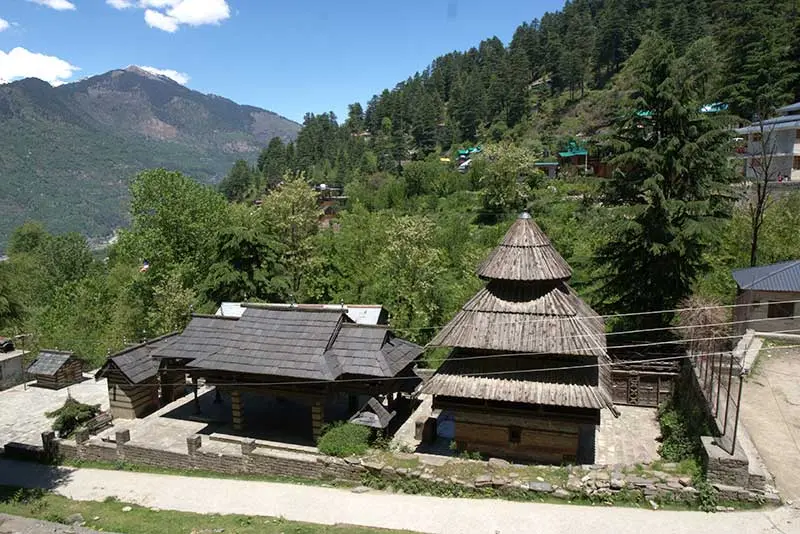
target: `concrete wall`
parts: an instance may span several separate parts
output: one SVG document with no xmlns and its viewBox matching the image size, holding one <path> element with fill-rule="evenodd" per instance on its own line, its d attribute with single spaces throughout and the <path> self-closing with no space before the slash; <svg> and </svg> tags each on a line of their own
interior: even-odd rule
<svg viewBox="0 0 800 534">
<path fill-rule="evenodd" d="M 737 333 L 743 333 L 746 329 L 767 332 L 798 330 L 794 333 L 800 333 L 800 318 L 789 319 L 769 318 L 769 302 L 780 302 L 794 300 L 800 300 L 800 292 L 776 292 L 743 290 L 736 298 L 736 304 L 755 304 L 751 306 L 742 306 L 735 308 L 734 315 L 735 325 Z M 792 316 L 800 316 L 800 302 L 792 303 Z M 743 324 L 739 321 L 748 321 Z"/>
<path fill-rule="evenodd" d="M 767 150 L 774 154 L 770 167 L 770 179 L 775 180 L 779 173 L 785 176 L 791 175 L 792 180 L 800 178 L 800 169 L 795 168 L 793 156 L 800 155 L 800 140 L 797 135 L 798 130 L 794 129 L 775 130 L 770 131 L 768 126 L 765 130 L 766 136 Z M 749 134 L 748 139 L 747 150 L 748 154 L 757 155 L 761 153 L 763 143 L 753 134 Z M 747 159 L 746 177 L 755 178 L 756 174 L 751 165 L 753 159 Z"/>
<path fill-rule="evenodd" d="M 19 384 L 23 382 L 23 359 L 24 353 L 21 351 L 17 351 L 19 354 L 12 356 L 1 354 L 0 355 L 7 357 L 0 362 L 0 390 L 3 390 Z"/>
</svg>

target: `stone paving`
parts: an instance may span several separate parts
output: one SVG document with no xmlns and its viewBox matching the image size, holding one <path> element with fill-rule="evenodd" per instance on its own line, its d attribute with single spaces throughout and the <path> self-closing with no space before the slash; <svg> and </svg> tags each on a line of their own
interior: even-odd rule
<svg viewBox="0 0 800 534">
<path fill-rule="evenodd" d="M 107 410 L 109 405 L 106 379 L 95 381 L 92 373 L 84 373 L 84 381 L 59 390 L 51 390 L 32 386 L 33 382 L 22 384 L 0 392 L 0 447 L 9 442 L 16 442 L 34 445 L 41 445 L 41 433 L 51 429 L 52 420 L 47 418 L 44 414 L 62 406 L 69 393 L 74 399 L 87 404 L 100 404 L 102 410 Z"/>
<path fill-rule="evenodd" d="M 617 419 L 607 410 L 601 410 L 601 424 L 596 435 L 596 463 L 604 465 L 630 465 L 650 463 L 659 459 L 658 448 L 659 444 L 657 440 L 660 435 L 660 429 L 656 416 L 658 411 L 654 408 L 618 405 L 617 409 L 622 413 Z"/>
<path fill-rule="evenodd" d="M 774 477 L 775 485 L 786 500 L 800 500 L 800 382 L 797 378 L 800 374 L 800 350 L 777 347 L 764 347 L 758 356 L 758 360 L 744 384 L 740 420 L 767 467 Z"/>
</svg>

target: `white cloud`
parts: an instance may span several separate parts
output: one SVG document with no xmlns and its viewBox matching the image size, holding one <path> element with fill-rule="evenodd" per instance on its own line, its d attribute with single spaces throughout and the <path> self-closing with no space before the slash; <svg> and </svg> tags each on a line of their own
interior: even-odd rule
<svg viewBox="0 0 800 534">
<path fill-rule="evenodd" d="M 62 84 L 72 76 L 74 72 L 81 69 L 57 57 L 31 52 L 24 48 L 17 47 L 6 53 L 0 49 L 0 79 L 9 81 L 18 78 L 35 77 L 48 82 L 54 86 Z"/>
<path fill-rule="evenodd" d="M 187 74 L 170 69 L 161 69 L 150 66 L 140 66 L 141 69 L 152 74 L 164 76 L 169 78 L 173 80 L 182 85 L 187 85 L 191 77 Z"/>
<path fill-rule="evenodd" d="M 178 31 L 178 22 L 173 18 L 155 10 L 147 9 L 144 16 L 146 22 L 149 26 L 171 33 Z"/>
<path fill-rule="evenodd" d="M 106 0 L 107 4 L 117 9 L 123 9 L 137 7 L 145 10 L 144 17 L 147 24 L 152 27 L 171 33 L 177 31 L 181 25 L 197 26 L 211 24 L 217 24 L 230 17 L 230 7 L 226 0 Z M 39 1 L 68 1 L 66 0 L 35 0 Z"/>
<path fill-rule="evenodd" d="M 194 26 L 206 24 L 216 24 L 230 17 L 230 10 L 229 6 L 225 0 L 183 0 L 175 5 L 167 11 L 168 15 L 176 19 L 182 23 Z"/>
<path fill-rule="evenodd" d="M 10 23 L 7 21 L 1 18 L 0 19 L 0 32 L 1 32 L 9 28 L 10 27 Z"/>
<path fill-rule="evenodd" d="M 134 0 L 106 0 L 107 4 L 116 9 L 124 9 L 131 8 L 135 6 Z"/>
<path fill-rule="evenodd" d="M 75 10 L 76 6 L 68 0 L 28 0 L 28 1 L 48 7 L 59 11 L 68 10 Z"/>
</svg>

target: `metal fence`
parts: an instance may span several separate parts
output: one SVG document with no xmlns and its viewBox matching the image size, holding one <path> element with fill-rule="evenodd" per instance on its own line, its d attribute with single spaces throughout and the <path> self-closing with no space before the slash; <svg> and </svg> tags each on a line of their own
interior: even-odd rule
<svg viewBox="0 0 800 534">
<path fill-rule="evenodd" d="M 719 436 L 716 440 L 719 446 L 733 456 L 735 450 L 739 421 L 743 381 L 743 368 L 741 358 L 734 352 L 717 353 L 696 355 L 692 359 L 693 370 L 700 390 L 705 400 L 709 413 L 716 425 Z"/>
</svg>

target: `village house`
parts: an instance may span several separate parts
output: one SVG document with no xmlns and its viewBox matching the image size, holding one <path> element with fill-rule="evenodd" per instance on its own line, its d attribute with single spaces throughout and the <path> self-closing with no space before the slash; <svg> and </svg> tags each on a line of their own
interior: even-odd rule
<svg viewBox="0 0 800 534">
<path fill-rule="evenodd" d="M 741 333 L 748 329 L 768 332 L 789 331 L 794 334 L 800 332 L 800 283 L 800 260 L 792 260 L 774 264 L 734 270 L 732 274 L 737 286 L 736 304 L 740 305 L 733 309 L 737 332 Z"/>
<path fill-rule="evenodd" d="M 737 129 L 736 133 L 744 138 L 745 145 L 740 152 L 739 156 L 743 161 L 743 173 L 748 178 L 754 178 L 760 176 L 762 164 L 762 136 L 767 139 L 767 152 L 771 158 L 769 180 L 800 180 L 800 102 L 777 109 L 778 116 L 759 122 L 755 122 L 749 126 Z"/>
<path fill-rule="evenodd" d="M 495 456 L 545 463 L 594 463 L 596 426 L 600 424 L 600 410 L 607 408 L 615 412 L 611 398 L 610 375 L 603 321 L 566 283 L 573 272 L 528 214 L 523 212 L 513 224 L 500 244 L 478 268 L 477 275 L 487 283 L 438 334 L 429 345 L 436 347 L 452 347 L 451 352 L 437 372 L 423 387 L 423 393 L 433 394 L 433 408 L 454 423 L 453 438 L 458 449 Z"/>
<path fill-rule="evenodd" d="M 243 304 L 244 310 L 240 317 L 210 316 L 194 316 L 183 332 L 154 346 L 138 348 L 127 353 L 143 360 L 153 358 L 158 362 L 162 405 L 184 394 L 187 374 L 195 388 L 201 382 L 216 387 L 218 402 L 230 402 L 230 420 L 234 431 L 257 432 L 284 430 L 309 440 L 320 436 L 324 423 L 348 419 L 376 398 L 386 405 L 387 413 L 410 411 L 409 395 L 421 382 L 414 372 L 414 366 L 422 352 L 422 347 L 396 337 L 386 326 L 358 324 L 349 317 L 347 308 L 326 309 L 315 306 L 275 306 L 260 304 Z M 254 399 L 259 415 L 248 417 L 247 395 Z M 111 362 L 106 372 L 126 366 L 121 362 Z M 386 413 L 380 412 L 377 419 L 388 422 Z M 262 410 L 265 402 L 272 407 L 268 410 Z"/>
<path fill-rule="evenodd" d="M 34 361 L 27 369 L 27 373 L 35 378 L 36 386 L 51 389 L 60 389 L 83 380 L 82 369 L 82 363 L 72 352 L 52 350 L 42 350 Z"/>
</svg>

